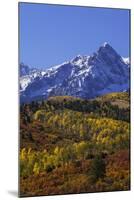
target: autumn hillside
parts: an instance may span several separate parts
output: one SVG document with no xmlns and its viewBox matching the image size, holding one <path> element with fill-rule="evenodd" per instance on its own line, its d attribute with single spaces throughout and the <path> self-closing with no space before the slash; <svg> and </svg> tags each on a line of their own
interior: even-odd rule
<svg viewBox="0 0 134 200">
<path fill-rule="evenodd" d="M 130 130 L 130 116 L 129 95 L 125 91 L 124 93 L 114 93 L 97 98 L 93 100 L 87 100 L 66 96 L 52 97 L 47 100 L 38 101 L 34 101 L 29 104 L 22 104 L 20 107 L 20 169 L 20 196 L 32 196 L 37 195 L 60 194 L 104 191 L 123 190 L 130 190 L 130 179 L 129 175 L 130 171 L 129 160 Z"/>
</svg>

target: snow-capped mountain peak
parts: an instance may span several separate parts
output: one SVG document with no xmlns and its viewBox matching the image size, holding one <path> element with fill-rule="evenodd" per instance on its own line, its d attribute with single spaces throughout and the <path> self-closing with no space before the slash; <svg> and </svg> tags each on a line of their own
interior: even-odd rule
<svg viewBox="0 0 134 200">
<path fill-rule="evenodd" d="M 109 46 L 108 42 L 104 42 L 103 47 Z"/>
<path fill-rule="evenodd" d="M 127 62 L 106 42 L 98 49 L 99 50 L 91 55 L 85 56 L 78 55 L 70 61 L 65 62 L 60 65 L 54 66 L 48 69 L 40 71 L 39 70 L 32 72 L 27 75 L 20 77 L 20 87 L 21 95 L 20 97 L 22 102 L 29 101 L 42 98 L 48 98 L 49 96 L 62 95 L 66 95 L 79 97 L 84 98 L 93 98 L 107 93 L 128 90 L 129 88 L 129 70 Z"/>
</svg>

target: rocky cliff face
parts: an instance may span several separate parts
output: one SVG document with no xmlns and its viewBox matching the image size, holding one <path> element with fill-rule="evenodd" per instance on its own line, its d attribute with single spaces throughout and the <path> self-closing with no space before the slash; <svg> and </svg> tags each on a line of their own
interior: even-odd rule
<svg viewBox="0 0 134 200">
<path fill-rule="evenodd" d="M 123 59 L 108 43 L 104 43 L 98 50 L 97 52 L 90 56 L 83 56 L 79 55 L 70 61 L 64 63 L 46 70 L 29 70 L 28 73 L 23 74 L 20 78 L 20 98 L 21 102 L 25 102 L 38 99 L 47 98 L 50 96 L 65 95 L 73 96 L 90 99 L 90 98 L 94 98 L 101 95 L 113 92 L 118 92 L 125 91 L 129 89 L 129 65 L 128 59 Z"/>
</svg>

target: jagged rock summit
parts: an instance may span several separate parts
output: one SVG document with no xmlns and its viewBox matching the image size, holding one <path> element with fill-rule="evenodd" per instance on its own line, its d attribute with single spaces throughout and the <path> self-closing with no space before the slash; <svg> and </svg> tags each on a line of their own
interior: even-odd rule
<svg viewBox="0 0 134 200">
<path fill-rule="evenodd" d="M 82 98 L 89 99 L 109 93 L 114 92 L 118 92 L 127 91 L 129 88 L 129 68 L 130 64 L 128 59 L 121 57 L 109 44 L 105 42 L 98 50 L 97 52 L 91 55 L 87 56 L 78 55 L 70 61 L 65 62 L 60 65 L 56 66 L 50 68 L 45 70 L 31 69 L 26 66 L 26 70 L 24 63 L 22 67 L 20 64 L 20 102 L 27 102 L 40 99 L 45 99 L 51 96 L 61 96 L 65 95 L 78 97 Z"/>
</svg>

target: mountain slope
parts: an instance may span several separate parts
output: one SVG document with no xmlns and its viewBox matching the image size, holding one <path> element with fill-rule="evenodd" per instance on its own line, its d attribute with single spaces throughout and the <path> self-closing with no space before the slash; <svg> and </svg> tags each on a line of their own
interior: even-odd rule
<svg viewBox="0 0 134 200">
<path fill-rule="evenodd" d="M 21 102 L 25 102 L 38 99 L 47 98 L 51 96 L 63 96 L 65 95 L 79 97 L 89 99 L 109 93 L 114 92 L 120 92 L 125 91 L 129 89 L 129 65 L 124 60 L 108 43 L 104 43 L 98 50 L 97 52 L 90 56 L 83 56 L 79 55 L 70 61 L 66 62 L 62 64 L 43 71 L 36 70 L 32 72 L 20 77 L 20 96 Z"/>
</svg>

